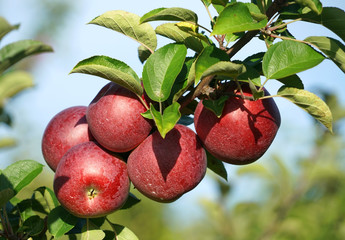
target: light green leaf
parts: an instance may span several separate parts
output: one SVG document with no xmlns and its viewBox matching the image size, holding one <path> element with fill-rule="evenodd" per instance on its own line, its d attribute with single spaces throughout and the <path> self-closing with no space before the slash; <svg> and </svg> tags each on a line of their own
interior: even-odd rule
<svg viewBox="0 0 345 240">
<path fill-rule="evenodd" d="M 122 61 L 105 56 L 93 56 L 93 57 L 83 60 L 76 65 L 70 73 L 79 73 L 88 74 L 101 77 L 107 79 L 116 83 L 122 86 L 139 95 L 143 94 L 143 90 L 139 78 L 132 68 L 123 62 Z"/>
<path fill-rule="evenodd" d="M 158 50 L 148 58 L 144 66 L 142 76 L 143 80 L 143 84 L 146 92 L 150 99 L 158 102 L 162 102 L 168 99 L 173 85 L 176 78 L 182 69 L 187 52 L 187 48 L 183 45 L 179 44 L 168 44 Z"/>
<path fill-rule="evenodd" d="M 327 105 L 324 101 L 314 94 L 305 90 L 296 88 L 282 86 L 278 91 L 277 95 L 287 99 L 295 104 L 300 107 L 307 112 L 317 120 L 319 121 L 327 128 L 332 132 L 332 113 Z"/>
<path fill-rule="evenodd" d="M 7 179 L 10 183 L 16 195 L 19 191 L 30 183 L 34 179 L 40 174 L 43 169 L 43 165 L 35 161 L 31 160 L 20 160 L 10 165 L 2 171 L 3 174 Z"/>
<path fill-rule="evenodd" d="M 51 211 L 48 216 L 48 228 L 50 233 L 56 238 L 58 238 L 62 236 L 69 231 L 74 227 L 78 220 L 78 218 L 71 214 L 67 211 L 61 206 L 58 206 Z"/>
<path fill-rule="evenodd" d="M 180 103 L 174 102 L 173 104 L 164 109 L 163 114 L 156 110 L 152 104 L 151 103 L 150 109 L 151 113 L 156 124 L 158 130 L 163 139 L 166 135 L 170 130 L 172 130 L 180 118 L 181 117 L 181 113 L 179 111 L 180 107 Z"/>
<path fill-rule="evenodd" d="M 305 21 L 313 23 L 320 24 L 327 28 L 337 35 L 344 41 L 345 41 L 345 30 L 344 26 L 345 18 L 345 11 L 339 8 L 333 7 L 323 7 L 322 13 L 319 15 L 313 12 L 312 12 L 305 14 L 301 14 L 295 13 L 293 14 L 286 12 L 283 13 L 282 16 L 283 19 L 293 19 L 302 18 L 303 21 Z"/>
<path fill-rule="evenodd" d="M 183 21 L 197 23 L 198 19 L 197 14 L 190 10 L 182 8 L 177 7 L 173 7 L 171 8 L 158 8 L 151 11 L 142 16 L 140 20 L 141 23 L 152 21 L 157 21 L 161 20 L 170 21 Z"/>
<path fill-rule="evenodd" d="M 33 197 L 36 200 L 41 204 L 45 211 L 49 213 L 53 209 L 60 205 L 54 193 L 50 188 L 42 186 L 42 187 L 37 188 L 34 192 Z"/>
<path fill-rule="evenodd" d="M 192 34 L 182 30 L 175 24 L 173 23 L 166 23 L 161 25 L 160 25 L 155 29 L 156 33 L 160 35 L 168 38 L 173 40 L 178 43 L 184 43 L 186 47 L 191 49 L 197 52 L 201 52 L 204 47 L 204 46 L 201 39 L 194 36 Z M 204 41 L 203 40 L 204 44 L 209 44 Z"/>
<path fill-rule="evenodd" d="M 13 97 L 15 95 L 25 89 L 33 86 L 34 85 L 32 77 L 29 73 L 22 71 L 12 71 L 14 72 L 9 72 L 4 74 L 0 76 L 0 106 L 3 107 L 6 99 Z"/>
<path fill-rule="evenodd" d="M 1 138 L 0 141 L 0 149 L 2 148 L 15 146 L 17 142 L 16 141 L 16 140 L 12 138 L 7 137 L 5 138 Z"/>
<path fill-rule="evenodd" d="M 321 14 L 322 10 L 322 2 L 321 4 L 320 0 L 295 0 L 297 3 L 303 7 L 307 7 L 317 14 Z"/>
<path fill-rule="evenodd" d="M 112 223 L 111 224 L 113 228 L 116 233 L 117 240 L 139 240 L 139 238 L 128 228 L 124 226 Z"/>
<path fill-rule="evenodd" d="M 219 75 L 228 77 L 235 78 L 245 72 L 246 72 L 246 68 L 243 64 L 239 64 L 228 61 L 221 61 L 212 65 L 204 71 L 201 77 L 201 79 L 207 76 L 212 75 Z"/>
<path fill-rule="evenodd" d="M 7 33 L 11 32 L 11 31 L 19 28 L 19 24 L 15 25 L 13 25 L 9 24 L 7 20 L 4 18 L 0 16 L 0 41 Z"/>
<path fill-rule="evenodd" d="M 39 41 L 33 40 L 23 40 L 15 42 L 14 42 L 7 45 L 0 49 L 0 73 L 4 72 L 7 69 L 11 66 L 23 59 L 29 56 L 45 52 L 52 52 L 53 50 L 51 47 Z"/>
<path fill-rule="evenodd" d="M 319 64 L 324 60 L 324 56 L 317 52 L 307 44 L 302 43 L 290 40 L 284 40 L 286 41 L 279 42 L 270 47 L 264 56 L 262 66 L 263 72 L 265 76 L 269 79 L 277 79 L 286 77 L 311 68 Z"/>
<path fill-rule="evenodd" d="M 320 50 L 328 57 L 345 73 L 345 46 L 339 41 L 335 39 L 329 37 L 317 36 L 313 36 L 305 39 L 305 41 L 309 42 L 316 46 Z"/>
<path fill-rule="evenodd" d="M 200 81 L 204 73 L 208 68 L 217 63 L 221 61 L 227 61 L 229 60 L 229 56 L 222 50 L 214 46 L 207 46 L 209 47 L 205 47 L 198 57 L 195 64 L 195 85 Z"/>
<path fill-rule="evenodd" d="M 261 14 L 252 14 L 247 4 L 241 2 L 237 2 L 228 5 L 219 15 L 214 26 L 213 30 L 212 35 L 223 34 L 227 34 L 246 31 L 259 29 L 265 27 L 267 23 L 267 18 L 260 19 L 259 15 L 260 16 L 264 16 Z"/>
<path fill-rule="evenodd" d="M 152 53 L 156 49 L 157 45 L 157 38 L 154 30 L 151 25 L 147 23 L 143 24 L 140 23 L 140 18 L 138 15 L 128 12 L 120 10 L 115 10 L 111 11 L 108 11 L 92 20 L 89 24 L 94 24 L 108 28 L 121 33 L 127 36 L 140 43 Z"/>
<path fill-rule="evenodd" d="M 81 236 L 81 240 L 103 240 L 105 236 L 105 233 L 94 224 L 87 219 L 87 224 L 83 227 Z"/>
</svg>

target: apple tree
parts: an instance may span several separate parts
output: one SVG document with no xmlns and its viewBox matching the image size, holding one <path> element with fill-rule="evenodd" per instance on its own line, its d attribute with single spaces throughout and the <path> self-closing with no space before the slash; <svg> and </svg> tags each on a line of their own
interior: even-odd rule
<svg viewBox="0 0 345 240">
<path fill-rule="evenodd" d="M 36 176 L 41 166 L 32 167 L 26 162 L 21 162 L 4 170 L 1 176 L 8 185 L 1 186 L 3 198 L 1 220 L 2 225 L 1 236 L 5 237 L 16 236 L 20 239 L 31 237 L 38 239 L 43 236 L 78 236 L 84 239 L 138 239 L 133 232 L 124 226 L 111 222 L 107 216 L 117 210 L 127 209 L 141 201 L 130 192 L 132 185 L 145 196 L 154 201 L 166 203 L 173 202 L 196 187 L 203 179 L 207 168 L 227 180 L 226 164 L 246 165 L 257 161 L 271 145 L 279 129 L 282 120 L 274 98 L 285 98 L 304 110 L 332 133 L 332 114 L 328 105 L 317 95 L 305 89 L 303 82 L 298 73 L 313 68 L 325 60 L 331 60 L 345 73 L 344 26 L 345 12 L 337 7 L 323 7 L 321 0 L 253 0 L 249 2 L 216 0 L 201 0 L 210 18 L 209 27 L 198 24 L 198 14 L 189 9 L 178 7 L 167 8 L 159 7 L 141 16 L 122 10 L 110 10 L 88 22 L 122 34 L 138 42 L 138 55 L 143 67 L 142 73 L 137 73 L 123 60 L 101 55 L 92 56 L 77 63 L 71 72 L 91 75 L 110 80 L 86 106 L 70 106 L 82 110 L 77 113 L 66 109 L 56 115 L 47 126 L 42 141 L 42 152 L 47 163 L 55 173 L 53 190 L 43 187 L 36 190 L 31 199 L 20 200 L 15 198 L 15 194 Z M 310 36 L 305 39 L 296 39 L 289 30 L 298 20 L 321 25 L 338 36 L 340 40 L 325 36 Z M 254 48 L 252 53 L 243 60 L 236 59 L 236 54 L 254 38 L 263 41 L 267 48 L 265 52 L 256 52 Z M 278 91 L 271 95 L 265 87 L 274 81 L 281 85 Z M 158 44 L 157 36 L 168 38 L 170 42 L 162 46 Z M 154 28 L 150 23 L 154 21 L 164 22 Z M 188 127 L 194 126 L 195 132 Z"/>
</svg>

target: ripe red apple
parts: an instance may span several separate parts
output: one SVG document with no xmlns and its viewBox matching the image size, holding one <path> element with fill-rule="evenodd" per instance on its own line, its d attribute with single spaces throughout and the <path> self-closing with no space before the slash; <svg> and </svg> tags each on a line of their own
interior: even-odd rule
<svg viewBox="0 0 345 240">
<path fill-rule="evenodd" d="M 134 186 L 144 195 L 153 200 L 160 202 L 170 202 L 174 201 L 180 197 L 185 193 L 196 187 L 203 178 L 205 174 L 207 166 L 207 162 L 205 150 L 203 149 L 199 140 L 195 133 L 187 127 L 182 125 L 177 125 L 169 132 L 163 140 L 158 131 L 155 132 L 149 136 L 130 154 L 127 162 L 128 174 Z"/>
<path fill-rule="evenodd" d="M 222 116 L 219 118 L 211 111 L 204 107 L 201 100 L 198 104 L 194 114 L 194 123 L 196 131 L 204 146 L 213 156 L 225 162 L 238 165 L 252 163 L 261 157 L 269 147 L 274 139 L 279 128 L 281 119 L 279 111 L 273 99 L 271 98 L 256 101 L 246 100 L 231 95 L 226 102 L 223 111 Z M 242 88 L 244 96 L 252 96 L 250 88 L 246 85 L 242 85 Z M 233 87 L 229 87 L 228 91 L 237 94 L 241 93 Z M 265 89 L 265 96 L 270 95 Z"/>
<path fill-rule="evenodd" d="M 118 157 L 103 150 L 97 143 L 91 141 L 79 144 L 73 147 L 62 157 L 61 161 L 56 170 L 54 180 L 54 191 L 57 198 L 63 207 L 76 216 L 86 218 L 91 218 L 104 216 L 122 207 L 126 200 L 129 194 L 130 182 L 128 176 L 126 163 Z"/>
<path fill-rule="evenodd" d="M 132 150 L 142 142 L 149 134 L 152 128 L 151 122 L 140 115 L 147 110 L 146 109 L 135 94 L 123 87 L 114 83 L 110 83 L 105 86 L 90 104 L 88 107 L 86 115 L 90 130 L 97 142 L 107 149 L 114 152 L 126 152 Z"/>
<path fill-rule="evenodd" d="M 46 128 L 44 132 L 41 145 L 43 156 L 46 162 L 51 169 L 55 171 L 60 160 L 65 153 L 72 147 L 80 143 L 90 141 L 92 138 L 90 131 L 89 131 L 85 116 L 87 108 L 86 106 L 74 106 L 63 110 L 57 114 L 51 119 Z"/>
</svg>

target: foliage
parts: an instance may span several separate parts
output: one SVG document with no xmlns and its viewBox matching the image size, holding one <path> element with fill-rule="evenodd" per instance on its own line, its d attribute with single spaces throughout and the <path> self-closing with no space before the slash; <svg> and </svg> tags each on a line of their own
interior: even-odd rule
<svg viewBox="0 0 345 240">
<path fill-rule="evenodd" d="M 138 42 L 138 56 L 143 65 L 142 73 L 138 74 L 124 62 L 107 56 L 93 56 L 78 63 L 70 72 L 94 75 L 114 82 L 132 91 L 145 103 L 142 97 L 144 90 L 151 102 L 143 116 L 153 120 L 163 138 L 179 122 L 184 121 L 193 115 L 196 99 L 207 99 L 205 106 L 220 116 L 224 99 L 224 86 L 231 83 L 247 82 L 254 93 L 250 100 L 264 99 L 263 88 L 272 81 L 278 81 L 282 87 L 272 97 L 284 97 L 303 109 L 332 132 L 334 117 L 329 104 L 315 94 L 303 89 L 303 81 L 296 74 L 316 66 L 327 58 L 332 60 L 344 73 L 345 55 L 343 23 L 345 12 L 337 7 L 322 7 L 321 0 L 268 0 L 246 3 L 234 1 L 219 1 L 201 0 L 210 17 L 210 28 L 198 24 L 198 15 L 191 10 L 182 8 L 157 8 L 141 16 L 120 10 L 109 11 L 93 19 L 90 23 L 121 33 Z M 337 226 L 329 225 L 328 237 L 340 240 L 343 236 L 342 218 L 337 211 L 344 209 L 340 205 L 343 198 L 336 200 L 329 198 L 335 193 L 342 194 L 343 174 L 329 155 L 327 161 L 321 161 L 330 149 L 321 147 L 322 140 L 326 145 L 337 139 L 325 131 L 315 148 L 316 155 L 301 161 L 301 176 L 291 183 L 291 174 L 277 157 L 277 168 L 272 170 L 256 164 L 240 168 L 239 174 L 260 174 L 269 180 L 267 189 L 272 196 L 267 201 L 238 204 L 229 214 L 224 204 L 224 199 L 230 191 L 228 187 L 223 187 L 223 194 L 219 203 L 204 201 L 205 208 L 209 213 L 203 223 L 211 227 L 211 232 L 196 224 L 190 239 L 230 239 L 272 239 L 310 238 L 309 233 L 321 238 L 323 233 L 317 231 L 322 227 L 315 227 L 315 219 L 325 224 L 329 221 Z M 30 160 L 23 160 L 13 164 L 1 172 L 0 194 L 1 198 L 1 223 L 0 238 L 31 239 L 61 238 L 80 239 L 138 239 L 136 235 L 126 227 L 114 223 L 111 216 L 94 219 L 83 219 L 73 216 L 60 205 L 51 189 L 42 187 L 35 190 L 31 198 L 22 200 L 15 195 L 33 180 L 42 170 L 42 165 Z M 10 117 L 4 110 L 5 100 L 33 84 L 28 74 L 8 69 L 15 63 L 34 54 L 51 51 L 51 47 L 35 40 L 22 40 L 0 48 L 0 121 L 10 124 Z M 297 21 L 304 21 L 322 25 L 335 33 L 342 40 L 337 40 L 326 36 L 311 36 L 303 40 L 294 38 L 287 29 Z M 244 60 L 233 60 L 234 55 L 255 37 L 265 41 L 267 52 L 254 52 Z M 228 179 L 223 162 L 209 156 L 208 167 L 220 177 Z M 316 199 L 326 205 L 331 200 L 335 207 L 329 219 L 311 214 L 324 214 L 316 210 Z M 10 25 L 5 19 L 0 19 L 0 39 L 19 25 Z M 122 209 L 129 209 L 140 201 L 131 194 Z M 173 42 L 163 46 L 158 45 L 157 34 L 169 39 Z M 153 21 L 165 21 L 155 29 L 149 23 Z M 212 16 L 209 10 L 213 6 L 218 16 Z M 309 229 L 300 224 L 304 221 L 310 222 Z M 0 146 L 12 142 L 5 139 Z M 334 231 L 339 226 L 340 231 Z"/>
</svg>

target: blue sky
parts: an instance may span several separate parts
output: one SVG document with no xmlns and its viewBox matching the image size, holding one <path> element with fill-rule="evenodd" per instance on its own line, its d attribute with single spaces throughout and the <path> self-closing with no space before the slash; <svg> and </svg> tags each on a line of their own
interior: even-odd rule
<svg viewBox="0 0 345 240">
<path fill-rule="evenodd" d="M 40 148 L 40 140 L 45 127 L 53 116 L 60 111 L 68 107 L 78 105 L 88 105 L 99 90 L 107 81 L 96 77 L 79 74 L 68 74 L 79 61 L 94 55 L 107 55 L 125 62 L 141 76 L 142 66 L 137 56 L 137 43 L 120 34 L 104 28 L 86 24 L 95 17 L 109 10 L 124 10 L 141 15 L 157 7 L 183 7 L 192 10 L 199 14 L 199 23 L 209 27 L 209 20 L 206 12 L 199 0 L 187 1 L 178 0 L 174 1 L 108 1 L 104 0 L 94 1 L 88 1 L 74 0 L 74 10 L 67 21 L 63 22 L 58 35 L 51 38 L 48 43 L 52 45 L 55 53 L 43 54 L 37 57 L 38 63 L 33 71 L 36 86 L 22 94 L 8 104 L 8 108 L 15 119 L 14 129 L 1 131 L 19 138 L 19 144 L 17 148 L 6 150 L 0 153 L 0 168 L 4 168 L 8 163 L 8 159 L 30 158 L 44 163 Z M 286 161 L 308 153 L 308 147 L 313 137 L 312 133 L 314 121 L 305 112 L 286 100 L 282 99 L 275 99 L 281 112 L 282 120 L 281 128 L 272 146 L 260 162 L 269 162 L 270 155 L 276 153 L 283 156 Z M 20 29 L 12 33 L 4 39 L 1 45 L 18 40 L 31 38 L 33 26 L 40 20 L 38 8 L 33 5 L 37 1 L 29 0 L 3 0 L 0 4 L 0 15 L 4 16 L 11 23 L 21 23 Z M 345 84 L 345 75 L 330 60 L 325 60 L 317 67 L 299 74 L 304 83 L 307 90 L 314 91 L 320 87 L 338 93 L 343 105 L 345 105 L 345 99 L 342 88 Z M 304 23 L 295 23 L 296 28 L 290 28 L 292 32 L 299 40 L 311 35 L 318 36 L 326 35 L 339 39 L 333 33 L 317 25 Z M 211 181 L 204 181 L 189 195 L 173 204 L 177 207 L 191 202 L 200 195 L 209 197 L 214 189 Z M 232 59 L 242 59 L 249 55 L 265 49 L 264 42 L 252 41 Z M 345 10 L 345 0 L 324 0 L 324 6 L 336 6 Z M 237 167 L 228 166 L 228 171 L 231 180 L 237 181 L 235 175 Z M 279 85 L 269 81 L 267 87 L 271 94 L 275 93 Z M 159 38 L 159 47 L 168 42 L 165 38 Z M 250 198 L 250 194 L 244 193 L 240 191 L 241 195 Z M 238 182 L 238 187 L 249 183 Z M 154 27 L 160 23 L 153 23 Z"/>
</svg>

